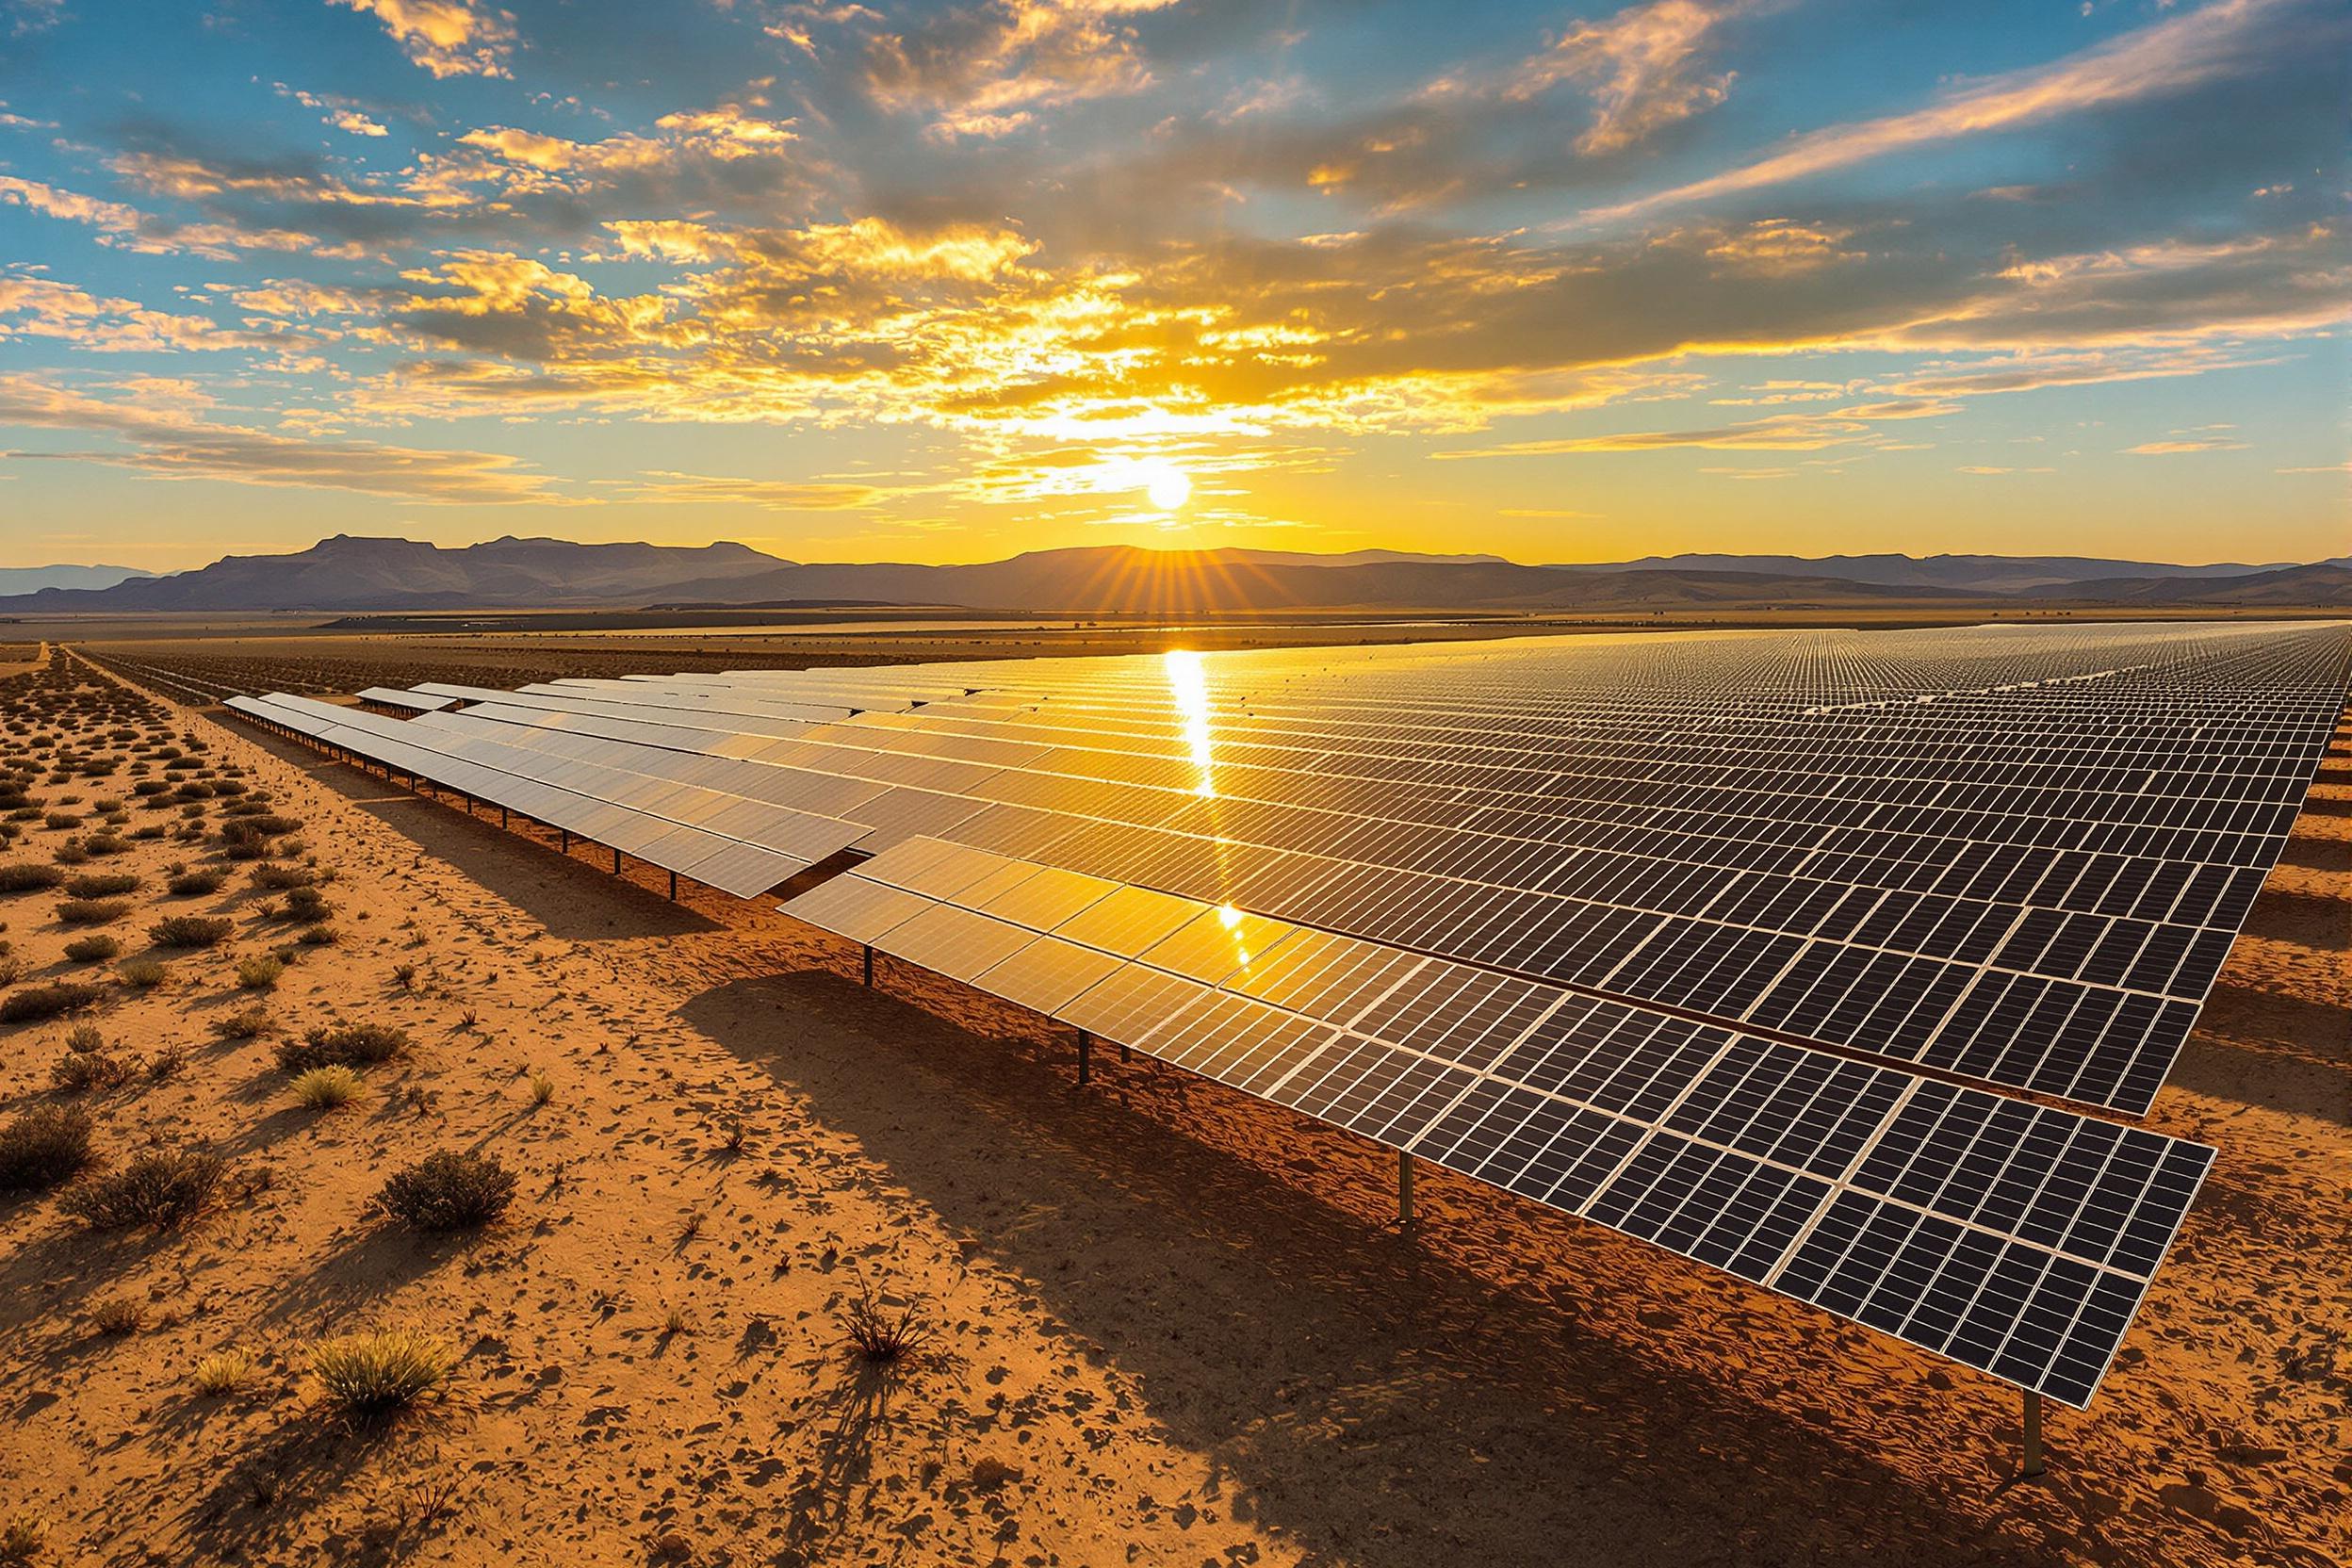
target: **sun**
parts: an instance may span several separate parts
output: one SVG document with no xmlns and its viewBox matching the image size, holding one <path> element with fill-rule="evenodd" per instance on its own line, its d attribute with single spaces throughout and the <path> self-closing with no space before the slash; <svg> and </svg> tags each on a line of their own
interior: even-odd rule
<svg viewBox="0 0 2352 1568">
<path fill-rule="evenodd" d="M 1181 469 L 1167 462 L 1155 462 L 1143 465 L 1144 489 L 1151 503 L 1163 511 L 1173 512 L 1182 508 L 1190 498 L 1193 487 L 1191 479 Z"/>
</svg>

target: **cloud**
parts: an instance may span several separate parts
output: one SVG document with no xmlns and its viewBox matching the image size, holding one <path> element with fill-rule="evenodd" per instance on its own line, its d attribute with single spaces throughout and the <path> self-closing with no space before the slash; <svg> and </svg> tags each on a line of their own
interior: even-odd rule
<svg viewBox="0 0 2352 1568">
<path fill-rule="evenodd" d="M 863 82 L 872 100 L 889 109 L 931 113 L 933 129 L 943 138 L 998 138 L 1030 125 L 1038 112 L 1085 100 L 1140 91 L 1152 80 L 1127 18 L 1169 8 L 1180 0 L 992 0 L 949 8 L 906 33 L 878 33 L 866 41 Z"/>
<path fill-rule="evenodd" d="M 1751 8 L 1742 3 L 1708 4 L 1696 0 L 1650 0 L 1596 22 L 1580 23 L 1562 35 L 1550 50 L 1525 64 L 1507 83 L 1505 96 L 1515 99 L 1532 98 L 1567 80 L 1591 86 L 1594 106 L 1593 119 L 1574 142 L 1576 151 L 1590 155 L 1620 151 L 1644 139 L 1662 127 L 1688 119 L 1724 101 L 1734 78 L 1732 72 L 1711 73 L 1703 68 L 1703 47 L 1726 19 Z"/>
<path fill-rule="evenodd" d="M 2284 30 L 2271 24 L 2302 0 L 2215 0 L 2198 9 L 2156 23 L 2052 63 L 2003 74 L 1949 92 L 1928 107 L 1798 135 L 1784 150 L 1725 172 L 1584 215 L 1587 220 L 1614 220 L 1786 184 L 1926 145 L 2001 131 L 2107 106 L 2172 94 L 2204 82 L 2246 72 L 2267 52 L 2280 48 Z"/>
<path fill-rule="evenodd" d="M 830 482 L 790 482 L 707 476 L 662 470 L 648 470 L 642 482 L 629 484 L 616 498 L 635 502 L 742 504 L 771 511 L 817 512 L 859 510 L 877 504 L 889 492 L 868 483 Z"/>
<path fill-rule="evenodd" d="M 2146 442 L 2124 449 L 2128 455 L 2178 455 L 2215 451 L 2246 449 L 2248 443 L 2226 436 L 2207 436 L 2184 437 Z"/>
<path fill-rule="evenodd" d="M 13 337 L 39 337 L 64 341 L 82 352 L 107 352 L 222 350 L 270 346 L 269 338 L 226 330 L 205 318 L 153 309 L 131 300 L 98 296 L 63 282 L 43 277 L 0 274 L 0 344 Z"/>
<path fill-rule="evenodd" d="M 438 79 L 461 74 L 501 78 L 510 74 L 508 61 L 516 41 L 512 17 L 507 12 L 491 10 L 464 0 L 328 0 L 329 4 L 373 15 L 414 62 Z"/>
<path fill-rule="evenodd" d="M 507 454 L 415 449 L 361 440 L 307 440 L 207 419 L 188 413 L 101 399 L 24 376 L 0 376 L 0 425 L 102 433 L 122 439 L 128 449 L 11 454 L 11 458 L 80 461 L 130 468 L 163 477 L 205 479 L 264 485 L 341 489 L 433 503 L 566 503 L 569 499 Z"/>
<path fill-rule="evenodd" d="M 184 251 L 217 260 L 230 260 L 238 250 L 310 251 L 318 243 L 309 235 L 276 229 L 250 231 L 223 223 L 186 223 L 146 213 L 131 205 L 94 198 L 11 175 L 0 175 L 0 206 L 15 204 L 60 220 L 87 224 L 105 232 L 108 242 L 144 254 Z"/>
</svg>

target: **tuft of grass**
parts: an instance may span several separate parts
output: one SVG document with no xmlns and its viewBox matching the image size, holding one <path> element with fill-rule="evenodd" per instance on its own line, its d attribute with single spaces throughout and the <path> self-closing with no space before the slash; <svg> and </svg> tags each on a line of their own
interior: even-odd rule
<svg viewBox="0 0 2352 1568">
<path fill-rule="evenodd" d="M 237 969 L 237 983 L 240 988 L 251 990 L 264 990 L 273 988 L 284 972 L 286 965 L 280 958 L 270 955 L 255 955 L 240 960 Z"/>
<path fill-rule="evenodd" d="M 534 1107 L 543 1107 L 551 1102 L 555 1096 L 557 1086 L 552 1076 L 543 1071 L 533 1071 L 529 1078 L 531 1104 Z"/>
<path fill-rule="evenodd" d="M 316 880 L 315 873 L 301 865 L 276 860 L 270 860 L 256 864 L 249 874 L 250 885 L 259 890 L 281 890 L 308 887 Z"/>
<path fill-rule="evenodd" d="M 339 932 L 331 924 L 319 923 L 308 926 L 297 935 L 297 942 L 304 946 L 319 946 L 334 945 L 339 941 Z"/>
<path fill-rule="evenodd" d="M 282 1070 L 294 1074 L 318 1066 L 339 1065 L 357 1068 L 381 1064 L 405 1054 L 411 1046 L 405 1031 L 395 1026 L 368 1023 L 314 1026 L 300 1041 L 285 1041 L 277 1047 L 277 1063 Z"/>
<path fill-rule="evenodd" d="M 165 918 L 149 928 L 150 939 L 156 946 L 177 949 L 192 949 L 211 947 L 227 939 L 233 933 L 234 923 L 228 917 L 181 915 Z"/>
<path fill-rule="evenodd" d="M 403 962 L 395 966 L 393 972 L 397 985 L 402 988 L 413 988 L 418 975 L 418 966 L 413 962 Z"/>
<path fill-rule="evenodd" d="M 380 1204 L 395 1218 L 419 1231 L 441 1232 L 479 1228 L 499 1217 L 511 1203 L 517 1179 L 495 1156 L 442 1151 L 393 1174 L 378 1197 Z"/>
<path fill-rule="evenodd" d="M 144 1324 L 146 1315 L 144 1304 L 127 1298 L 117 1298 L 102 1303 L 93 1310 L 91 1316 L 92 1327 L 101 1334 L 109 1337 L 125 1337 L 138 1331 Z"/>
<path fill-rule="evenodd" d="M 46 1517 L 28 1511 L 11 1513 L 0 1526 L 0 1564 L 11 1568 L 37 1563 L 46 1553 L 52 1527 Z"/>
<path fill-rule="evenodd" d="M 60 1206 L 94 1229 L 108 1230 L 148 1225 L 159 1228 L 176 1227 L 203 1214 L 212 1202 L 225 1162 L 204 1149 L 153 1152 L 137 1156 L 120 1168 L 80 1184 L 66 1194 Z"/>
<path fill-rule="evenodd" d="M 147 1062 L 146 1070 L 150 1079 L 156 1082 L 164 1082 L 177 1077 L 187 1065 L 188 1054 L 185 1047 L 175 1042 L 159 1047 Z"/>
<path fill-rule="evenodd" d="M 68 924 L 103 924 L 118 920 L 129 912 L 131 906 L 128 900 L 75 898 L 59 902 L 55 907 L 57 917 L 60 923 Z"/>
<path fill-rule="evenodd" d="M 139 1070 L 136 1062 L 101 1051 L 70 1053 L 54 1065 L 51 1075 L 52 1086 L 65 1093 L 103 1092 L 122 1086 L 135 1077 Z"/>
<path fill-rule="evenodd" d="M 319 1346 L 312 1355 L 311 1369 L 328 1401 L 355 1425 L 372 1426 L 391 1419 L 446 1382 L 457 1357 L 443 1342 L 414 1331 L 393 1330 L 341 1337 Z"/>
<path fill-rule="evenodd" d="M 256 1004 L 232 1014 L 211 1021 L 207 1027 L 217 1038 L 237 1040 L 253 1038 L 274 1031 L 274 1021 L 266 1006 Z"/>
<path fill-rule="evenodd" d="M 294 1077 L 289 1086 L 297 1103 L 309 1110 L 331 1110 L 350 1102 L 364 1091 L 364 1081 L 354 1070 L 347 1066 L 332 1065 L 309 1069 Z"/>
<path fill-rule="evenodd" d="M 85 1169 L 91 1162 L 90 1138 L 94 1120 L 89 1111 L 79 1106 L 43 1105 L 22 1112 L 0 1133 L 0 1192 L 41 1191 L 63 1184 Z"/>
<path fill-rule="evenodd" d="M 862 1361 L 875 1366 L 901 1364 L 913 1359 L 937 1336 L 938 1326 L 922 1316 L 922 1301 L 910 1298 L 893 1310 L 868 1282 L 861 1282 L 859 1295 L 843 1313 L 844 1326 L 851 1344 Z"/>
<path fill-rule="evenodd" d="M 243 1351 L 230 1350 L 209 1354 L 198 1359 L 191 1377 L 191 1386 L 198 1396 L 207 1397 L 222 1397 L 238 1391 L 249 1383 L 254 1369 L 253 1359 Z"/>
<path fill-rule="evenodd" d="M 124 963 L 118 971 L 118 976 L 124 985 L 139 990 L 152 989 L 165 983 L 170 974 L 169 966 L 159 959 L 142 958 Z"/>
<path fill-rule="evenodd" d="M 57 981 L 42 986 L 15 990 L 0 1000 L 0 1023 L 15 1023 L 49 1019 L 95 1005 L 105 994 L 97 986 L 79 982 Z"/>
<path fill-rule="evenodd" d="M 64 954 L 69 961 L 80 964 L 98 963 L 111 960 L 119 956 L 122 951 L 121 941 L 109 934 L 93 934 L 73 939 L 65 945 Z"/>
</svg>

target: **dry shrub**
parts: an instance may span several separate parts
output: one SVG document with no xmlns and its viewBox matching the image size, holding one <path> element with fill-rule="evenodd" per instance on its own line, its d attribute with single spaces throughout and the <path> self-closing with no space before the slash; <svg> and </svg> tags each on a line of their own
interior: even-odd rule
<svg viewBox="0 0 2352 1568">
<path fill-rule="evenodd" d="M 227 939 L 235 928 L 229 917 L 181 915 L 165 918 L 149 928 L 150 939 L 156 946 L 178 949 L 194 949 L 213 946 Z"/>
<path fill-rule="evenodd" d="M 405 1031 L 395 1026 L 368 1023 L 315 1026 L 299 1041 L 286 1041 L 277 1048 L 278 1067 L 290 1073 L 298 1073 L 318 1066 L 367 1067 L 389 1061 L 406 1054 L 411 1044 Z"/>
<path fill-rule="evenodd" d="M 254 1368 L 253 1359 L 243 1351 L 229 1350 L 206 1355 L 196 1363 L 191 1379 L 192 1390 L 201 1396 L 220 1397 L 237 1392 L 249 1382 Z"/>
<path fill-rule="evenodd" d="M 43 1190 L 61 1184 L 86 1168 L 92 1158 L 90 1145 L 93 1120 L 89 1111 L 79 1106 L 36 1106 L 18 1115 L 0 1134 L 0 1191 L 14 1192 Z"/>
<path fill-rule="evenodd" d="M 197 870 L 179 873 L 172 875 L 167 885 L 172 894 L 185 897 L 201 896 L 218 891 L 226 882 L 227 874 L 223 869 L 208 867 Z"/>
<path fill-rule="evenodd" d="M 844 1313 L 844 1325 L 852 1345 L 865 1363 L 875 1365 L 891 1365 L 910 1361 L 938 1335 L 937 1325 L 922 1317 L 921 1299 L 910 1299 L 892 1310 L 869 1282 L 861 1282 L 859 1294 Z"/>
<path fill-rule="evenodd" d="M 139 1225 L 172 1228 L 201 1215 L 212 1203 L 225 1162 L 204 1150 L 154 1151 L 138 1156 L 119 1168 L 79 1184 L 66 1194 L 61 1206 L 94 1229 L 122 1229 Z"/>
<path fill-rule="evenodd" d="M 95 924 L 110 923 L 128 913 L 131 906 L 126 899 L 71 899 L 56 905 L 56 915 L 59 922 L 68 924 Z"/>
<path fill-rule="evenodd" d="M 139 990 L 152 989 L 165 983 L 170 973 L 168 966 L 162 961 L 151 958 L 143 958 L 125 963 L 116 972 L 124 985 Z"/>
<path fill-rule="evenodd" d="M 67 943 L 64 949 L 65 957 L 72 962 L 85 964 L 109 961 L 119 956 L 122 951 L 121 941 L 111 935 L 94 934 L 75 939 Z"/>
<path fill-rule="evenodd" d="M 41 986 L 13 991 L 0 999 L 0 1023 L 16 1023 L 53 1018 L 95 1005 L 105 994 L 97 986 L 80 982 L 57 981 Z"/>
<path fill-rule="evenodd" d="M 239 988 L 250 990 L 264 990 L 273 988 L 284 972 L 286 965 L 282 959 L 270 955 L 256 955 L 240 960 L 236 971 Z"/>
<path fill-rule="evenodd" d="M 444 1150 L 395 1173 L 379 1194 L 378 1202 L 395 1218 L 419 1231 L 441 1232 L 478 1228 L 497 1219 L 510 1205 L 518 1178 L 493 1156 Z"/>
<path fill-rule="evenodd" d="M 132 874 L 85 874 L 72 878 L 64 885 L 69 896 L 78 899 L 112 898 L 136 891 L 140 884 L 140 877 Z"/>
<path fill-rule="evenodd" d="M 250 1039 L 274 1031 L 274 1021 L 266 1007 L 257 1004 L 210 1021 L 206 1028 L 217 1037 L 223 1039 Z"/>
<path fill-rule="evenodd" d="M 51 1075 L 53 1086 L 65 1093 L 101 1092 L 121 1086 L 137 1076 L 139 1068 L 135 1061 L 102 1051 L 72 1052 L 54 1065 Z"/>
</svg>

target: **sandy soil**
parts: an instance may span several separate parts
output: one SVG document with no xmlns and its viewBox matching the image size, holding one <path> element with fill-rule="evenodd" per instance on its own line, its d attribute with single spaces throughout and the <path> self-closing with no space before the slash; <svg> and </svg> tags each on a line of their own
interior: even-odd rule
<svg viewBox="0 0 2352 1568">
<path fill-rule="evenodd" d="M 57 1562 L 1612 1564 L 2027 1563 L 2326 1564 L 2345 1559 L 2352 1083 L 2352 744 L 2340 743 L 2152 1125 L 2220 1143 L 2216 1172 L 2092 1413 L 2051 1412 L 2050 1478 L 2015 1485 L 2016 1394 L 1651 1249 L 1431 1170 L 1414 1234 L 1394 1229 L 1390 1162 L 1372 1147 L 1172 1070 L 1103 1054 L 1081 1089 L 1067 1039 L 1031 1016 L 887 961 L 868 991 L 846 944 L 706 890 L 668 904 L 648 871 L 628 876 L 249 731 L 213 727 L 213 756 L 245 763 L 331 868 L 340 944 L 302 957 L 270 1001 L 289 1029 L 334 1017 L 398 1021 L 419 1042 L 414 1059 L 373 1070 L 367 1100 L 325 1115 L 294 1109 L 265 1041 L 215 1041 L 205 1021 L 244 1004 L 233 960 L 279 940 L 241 876 L 197 905 L 238 921 L 226 947 L 173 959 L 173 981 L 96 1015 L 107 1037 L 138 1052 L 185 1045 L 186 1070 L 99 1098 L 100 1143 L 119 1156 L 149 1139 L 201 1140 L 230 1155 L 235 1202 L 192 1230 L 120 1238 L 83 1232 L 46 1196 L 0 1210 L 0 1516 L 42 1520 Z M 429 1330 L 465 1351 L 450 1394 L 383 1433 L 352 1433 L 327 1413 L 302 1369 L 320 1336 L 390 1323 Z M 489 1149 L 524 1174 L 514 1210 L 478 1240 L 425 1244 L 367 1214 L 386 1171 L 433 1149 Z M 890 1376 L 855 1360 L 840 1315 L 863 1281 L 911 1301 L 941 1331 L 933 1354 Z M 43 1102 L 63 1027 L 0 1029 L 5 1110 Z M 0 899 L 7 935 L 44 978 L 68 935 L 36 893 Z M 206 1400 L 189 1386 L 198 1357 L 234 1347 L 260 1364 L 248 1392 Z M 139 1332 L 104 1337 L 92 1315 L 120 1298 L 148 1305 Z M 144 843 L 121 858 L 149 875 L 187 850 Z"/>
</svg>

